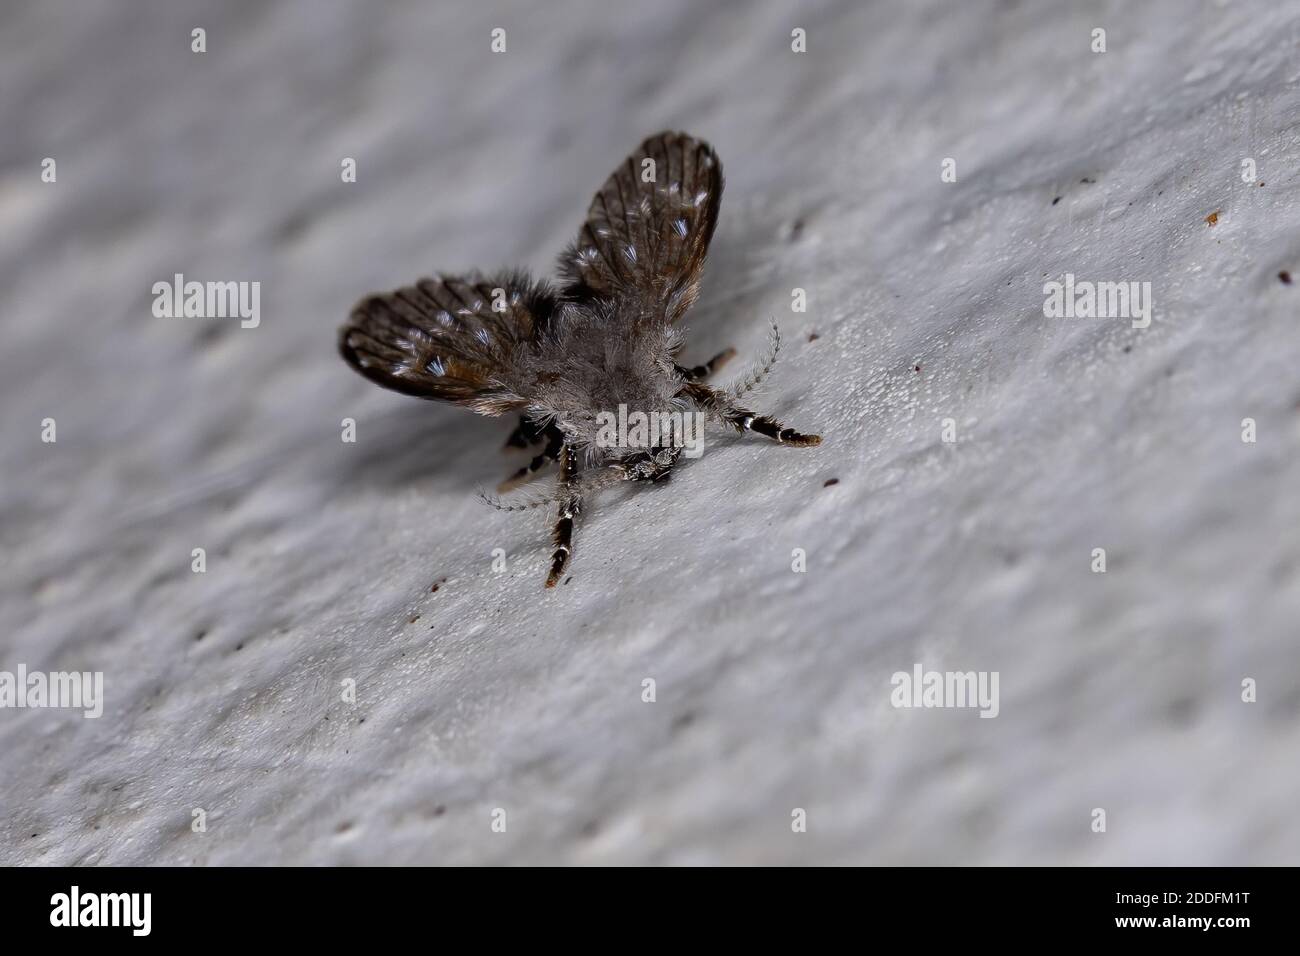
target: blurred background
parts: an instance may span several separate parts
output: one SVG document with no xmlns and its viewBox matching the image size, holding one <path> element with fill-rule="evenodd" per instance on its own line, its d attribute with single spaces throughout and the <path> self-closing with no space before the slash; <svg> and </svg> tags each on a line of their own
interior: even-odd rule
<svg viewBox="0 0 1300 956">
<path fill-rule="evenodd" d="M 1300 337 L 1297 330 L 1300 3 L 737 2 L 659 3 L 45 2 L 0 9 L 0 670 L 104 672 L 104 716 L 62 710 L 0 709 L 0 862 L 11 864 L 527 863 L 1294 864 L 1298 858 L 1300 542 Z M 349 371 L 335 352 L 336 330 L 357 298 L 432 273 L 520 265 L 548 274 L 603 179 L 648 135 L 671 127 L 711 141 L 728 178 L 701 301 L 688 318 L 687 359 L 760 352 L 772 316 L 787 342 L 758 406 L 826 442 L 806 452 L 720 435 L 666 487 L 604 495 L 582 516 L 569 585 L 547 593 L 548 516 L 498 514 L 473 497 L 523 462 L 499 450 L 512 424 L 384 392 Z M 1154 322 L 1044 318 L 1044 283 L 1062 276 L 1152 283 Z M 1000 673 L 1000 711 L 894 709 L 890 676 L 915 667 Z M 260 282 L 260 323 L 155 317 L 153 283 L 186 280 Z"/>
</svg>

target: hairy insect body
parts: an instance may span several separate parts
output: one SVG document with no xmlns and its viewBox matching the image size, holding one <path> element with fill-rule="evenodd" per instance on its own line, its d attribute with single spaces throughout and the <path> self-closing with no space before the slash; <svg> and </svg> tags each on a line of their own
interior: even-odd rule
<svg viewBox="0 0 1300 956">
<path fill-rule="evenodd" d="M 694 415 L 796 447 L 820 444 L 820 436 L 802 434 L 739 404 L 772 367 L 781 343 L 774 327 L 768 355 L 736 383 L 718 390 L 703 381 L 735 354 L 730 348 L 699 367 L 678 365 L 683 342 L 677 323 L 696 300 L 706 254 L 716 223 L 723 184 L 721 165 L 708 143 L 671 131 L 651 137 L 613 173 L 594 198 L 578 237 L 561 256 L 558 288 L 518 272 L 419 280 L 412 286 L 362 299 L 340 332 L 340 352 L 363 377 L 404 394 L 461 404 L 485 416 L 517 412 L 522 417 L 506 444 L 523 449 L 545 443 L 540 453 L 501 484 L 502 492 L 518 486 L 555 461 L 559 464 L 556 490 L 520 504 L 490 503 L 506 511 L 559 503 L 548 588 L 560 581 L 570 561 L 574 525 L 585 501 L 601 489 L 623 481 L 663 482 L 689 444 L 663 425 L 621 430 L 610 440 L 611 417 L 631 411 L 655 422 L 682 422 Z M 649 180 L 639 173 L 649 159 L 659 174 Z"/>
</svg>

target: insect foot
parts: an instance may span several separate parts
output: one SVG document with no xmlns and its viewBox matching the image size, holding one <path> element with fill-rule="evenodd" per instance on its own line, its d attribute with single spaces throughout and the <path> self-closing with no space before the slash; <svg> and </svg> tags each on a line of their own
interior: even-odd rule
<svg viewBox="0 0 1300 956">
<path fill-rule="evenodd" d="M 781 443 L 799 447 L 810 447 L 820 445 L 822 440 L 821 435 L 806 435 L 784 426 L 779 422 L 767 416 L 757 416 L 748 413 L 740 422 L 740 429 L 752 431 Z"/>
</svg>

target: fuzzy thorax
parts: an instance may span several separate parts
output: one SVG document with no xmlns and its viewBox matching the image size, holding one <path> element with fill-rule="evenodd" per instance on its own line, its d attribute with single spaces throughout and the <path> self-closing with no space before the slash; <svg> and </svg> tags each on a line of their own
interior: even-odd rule
<svg viewBox="0 0 1300 956">
<path fill-rule="evenodd" d="M 520 358 L 520 378 L 528 384 L 529 416 L 540 422 L 554 422 L 572 444 L 596 449 L 600 413 L 614 413 L 621 407 L 647 414 L 681 412 L 688 406 L 677 396 L 683 382 L 674 367 L 674 358 L 680 347 L 680 335 L 660 317 L 625 314 L 605 305 L 586 306 L 569 303 L 560 312 L 539 349 Z M 642 323 L 654 324 L 649 334 L 628 335 L 629 326 Z M 619 455 L 594 455 L 597 459 Z"/>
</svg>

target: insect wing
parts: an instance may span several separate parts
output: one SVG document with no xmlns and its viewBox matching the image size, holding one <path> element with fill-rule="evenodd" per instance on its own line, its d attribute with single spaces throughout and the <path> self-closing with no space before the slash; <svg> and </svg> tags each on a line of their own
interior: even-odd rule
<svg viewBox="0 0 1300 956">
<path fill-rule="evenodd" d="M 667 132 L 648 138 L 607 180 L 593 199 L 577 239 L 561 257 L 560 270 L 565 279 L 564 295 L 575 300 L 598 299 L 643 301 L 662 308 L 669 322 L 677 321 L 695 301 L 708 247 L 715 227 L 724 183 L 721 163 L 708 143 L 680 133 Z"/>
<path fill-rule="evenodd" d="M 530 348 L 544 329 L 555 307 L 555 297 L 544 283 L 532 283 L 527 276 L 512 273 L 491 279 L 479 276 L 428 278 L 389 293 L 371 295 L 359 302 L 340 331 L 339 346 L 343 358 L 363 376 L 385 387 L 404 394 L 465 405 L 483 414 L 496 415 L 527 404 L 511 374 L 519 349 Z"/>
</svg>

